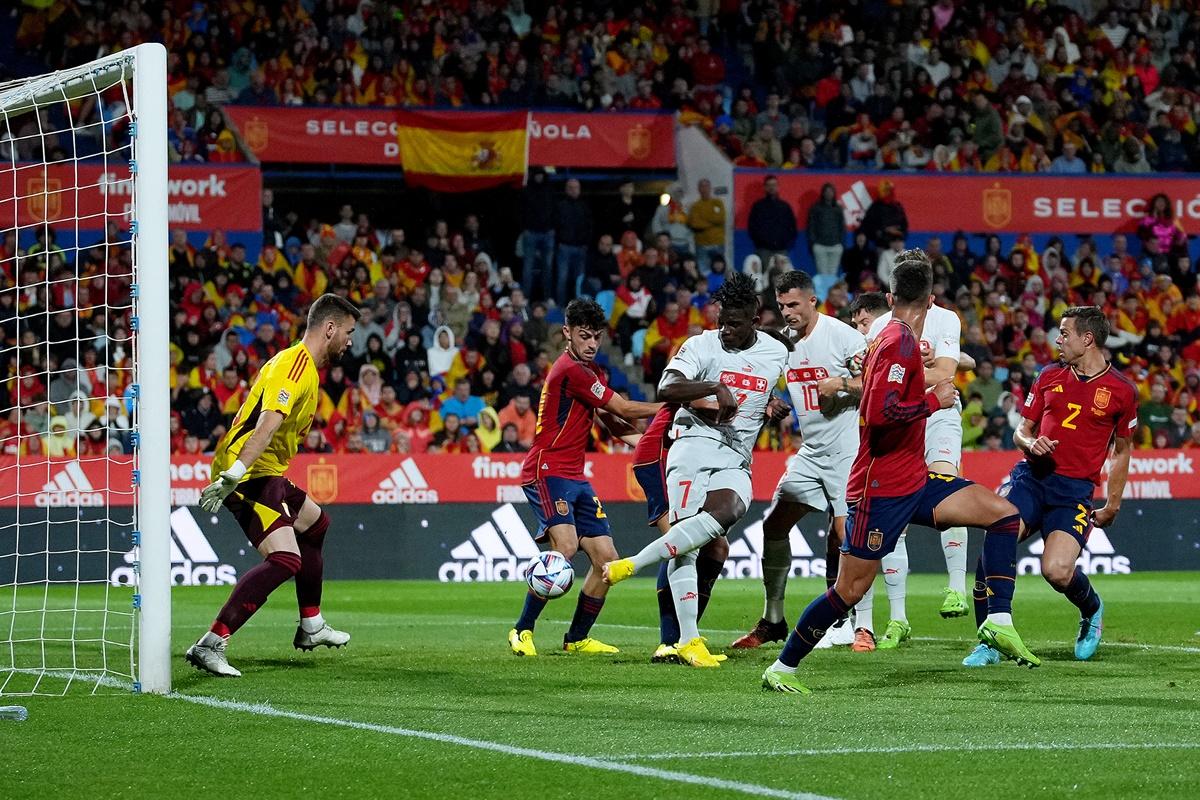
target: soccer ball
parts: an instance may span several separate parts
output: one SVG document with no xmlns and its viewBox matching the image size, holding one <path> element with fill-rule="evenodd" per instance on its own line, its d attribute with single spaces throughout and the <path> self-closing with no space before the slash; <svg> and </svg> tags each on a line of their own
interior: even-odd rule
<svg viewBox="0 0 1200 800">
<path fill-rule="evenodd" d="M 549 551 L 541 554 L 533 560 L 526 572 L 526 580 L 530 590 L 537 596 L 547 599 L 553 599 L 561 596 L 571 589 L 574 578 L 574 571 L 570 561 L 557 551 Z"/>
</svg>

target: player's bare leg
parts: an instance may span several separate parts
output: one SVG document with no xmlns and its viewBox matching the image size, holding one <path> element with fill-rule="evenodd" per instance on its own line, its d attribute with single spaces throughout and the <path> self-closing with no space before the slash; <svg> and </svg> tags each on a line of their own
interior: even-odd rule
<svg viewBox="0 0 1200 800">
<path fill-rule="evenodd" d="M 1101 640 L 1103 624 L 1103 603 L 1084 572 L 1075 564 L 1082 550 L 1077 539 L 1063 531 L 1054 531 L 1045 536 L 1045 547 L 1042 557 L 1042 576 L 1057 591 L 1065 595 L 1080 611 L 1081 617 L 1075 645 L 1076 659 L 1087 660 L 1094 654 Z"/>
<path fill-rule="evenodd" d="M 980 640 L 1021 664 L 1033 667 L 1040 665 L 1040 659 L 1028 649 L 1013 626 L 1012 607 L 1016 576 L 1016 549 L 1021 523 L 1016 509 L 1011 503 L 979 485 L 970 485 L 944 499 L 933 511 L 938 527 L 973 526 L 985 527 L 984 554 L 985 580 L 988 592 L 988 618 L 979 629 Z"/>
<path fill-rule="evenodd" d="M 240 677 L 241 673 L 229 664 L 225 654 L 228 639 L 265 603 L 272 592 L 300 571 L 302 560 L 293 527 L 275 529 L 265 537 L 257 548 L 265 560 L 242 575 L 207 633 L 186 652 L 186 660 L 200 669 L 222 677 Z"/>
<path fill-rule="evenodd" d="M 306 498 L 295 524 L 297 545 L 301 556 L 301 566 L 295 580 L 300 619 L 293 643 L 296 649 L 310 651 L 318 647 L 339 648 L 349 643 L 350 634 L 333 629 L 325 620 L 320 609 L 323 584 L 323 544 L 331 519 L 311 498 Z"/>
<path fill-rule="evenodd" d="M 948 576 L 948 585 L 943 592 L 944 598 L 940 613 L 943 618 L 953 618 L 966 616 L 969 612 L 966 590 L 966 577 L 968 530 L 960 525 L 941 531 L 940 538 Z M 929 464 L 929 470 L 940 474 L 959 475 L 958 466 L 947 461 L 935 461 Z"/>
<path fill-rule="evenodd" d="M 776 497 L 763 523 L 762 577 L 764 586 L 764 610 L 762 616 L 751 631 L 734 641 L 730 647 L 741 649 L 756 648 L 767 642 L 781 641 L 787 637 L 789 629 L 784 614 L 786 584 L 792 568 L 792 556 L 789 535 L 791 530 L 811 509 L 806 505 L 782 499 Z"/>
<path fill-rule="evenodd" d="M 548 599 L 537 596 L 532 591 L 527 589 L 522 612 L 508 637 L 511 652 L 515 655 L 524 656 L 536 656 L 536 649 L 533 639 L 533 631 L 536 621 L 546 606 Z M 559 524 L 547 528 L 546 532 L 551 548 L 559 552 L 569 561 L 573 558 L 579 547 L 579 541 L 574 524 Z"/>
</svg>

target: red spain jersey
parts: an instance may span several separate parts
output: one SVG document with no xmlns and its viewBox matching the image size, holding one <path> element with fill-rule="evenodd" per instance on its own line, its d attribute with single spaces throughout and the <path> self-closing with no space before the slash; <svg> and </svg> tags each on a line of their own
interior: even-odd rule
<svg viewBox="0 0 1200 800">
<path fill-rule="evenodd" d="M 656 414 L 639 440 L 633 454 L 633 465 L 639 465 L 655 463 L 661 460 L 664 451 L 669 442 L 666 436 L 675 414 L 679 407 L 677 404 L 665 404 Z"/>
<path fill-rule="evenodd" d="M 594 410 L 605 405 L 613 394 L 601 369 L 594 364 L 579 362 L 565 352 L 554 363 L 544 383 L 539 401 L 534 441 L 524 461 L 521 482 L 527 483 L 549 476 L 582 481 L 585 452 L 593 423 Z"/>
<path fill-rule="evenodd" d="M 925 421 L 939 406 L 935 395 L 925 392 L 923 363 L 917 338 L 908 324 L 893 319 L 869 346 L 863 372 L 863 391 L 859 406 L 860 442 L 847 487 L 847 500 L 853 502 L 869 497 L 903 497 L 919 491 L 926 484 L 925 439 Z"/>
<path fill-rule="evenodd" d="M 1059 442 L 1051 456 L 1040 458 L 1026 457 L 1032 466 L 1066 477 L 1099 483 L 1102 466 L 1116 437 L 1132 437 L 1137 428 L 1138 393 L 1136 387 L 1110 364 L 1098 375 L 1085 379 L 1069 366 L 1054 365 L 1047 368 L 1039 375 L 1022 408 L 1022 416 L 1036 424 L 1037 434 Z"/>
</svg>

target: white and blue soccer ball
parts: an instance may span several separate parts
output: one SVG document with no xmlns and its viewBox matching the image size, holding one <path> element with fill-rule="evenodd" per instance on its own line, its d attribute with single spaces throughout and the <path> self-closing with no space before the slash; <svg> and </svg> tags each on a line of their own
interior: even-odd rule
<svg viewBox="0 0 1200 800">
<path fill-rule="evenodd" d="M 530 590 L 539 597 L 553 599 L 561 596 L 571 589 L 574 579 L 574 571 L 570 561 L 558 551 L 546 551 L 532 561 L 526 572 L 526 580 Z"/>
</svg>

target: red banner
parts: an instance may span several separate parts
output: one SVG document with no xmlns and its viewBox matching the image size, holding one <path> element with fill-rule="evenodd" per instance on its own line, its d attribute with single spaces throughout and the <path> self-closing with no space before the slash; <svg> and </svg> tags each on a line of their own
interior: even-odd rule
<svg viewBox="0 0 1200 800">
<path fill-rule="evenodd" d="M 19 227 L 49 222 L 69 221 L 82 230 L 102 230 L 114 216 L 128 222 L 132 207 L 133 181 L 127 164 L 109 164 L 107 170 L 101 163 L 82 162 L 52 164 L 21 164 L 0 171 L 0 219 L 11 220 L 16 217 Z M 232 231 L 258 231 L 261 224 L 261 172 L 256 166 L 218 167 L 206 165 L 170 165 L 168 172 L 168 224 L 173 229 L 209 232 L 217 228 Z"/>
<path fill-rule="evenodd" d="M 401 109 L 276 108 L 229 105 L 224 108 L 226 119 L 239 130 L 246 145 L 262 162 L 371 164 L 376 165 L 400 165 L 397 137 Z M 564 167 L 673 169 L 676 163 L 673 115 L 661 114 L 619 113 L 581 113 L 532 111 L 528 128 L 530 165 Z"/>
<path fill-rule="evenodd" d="M 1160 192 L 1166 193 L 1185 229 L 1200 223 L 1200 178 L 1079 176 L 949 175 L 938 173 L 771 172 L 738 170 L 735 176 L 735 226 L 745 230 L 752 204 L 763 196 L 762 182 L 769 173 L 778 176 L 780 196 L 792 206 L 801 225 L 825 182 L 834 184 L 849 227 L 854 229 L 879 192 L 879 184 L 885 179 L 893 184 L 897 200 L 903 205 L 912 231 L 939 232 L 947 231 L 1082 234 L 1108 234 L 1132 231 L 1145 214 L 1147 199 Z"/>
<path fill-rule="evenodd" d="M 526 502 L 520 483 L 522 455 L 299 455 L 287 475 L 321 504 L 406 505 L 463 502 Z M 82 461 L 23 459 L 19 466 L 13 457 L 0 457 L 0 507 L 26 507 L 129 506 L 134 502 L 132 462 Z M 1125 494 L 1128 499 L 1200 499 L 1200 479 L 1197 475 L 1197 452 L 1189 450 L 1135 451 Z M 633 475 L 630 455 L 588 454 L 584 473 L 603 502 L 641 502 L 644 498 Z M 172 506 L 197 505 L 200 492 L 211 480 L 208 458 L 173 457 L 171 466 Z M 1019 453 L 964 453 L 964 476 L 997 490 L 1019 457 Z M 768 501 L 786 463 L 786 453 L 756 453 L 753 471 L 754 499 Z M 1102 483 L 1095 496 L 1103 499 L 1106 490 Z"/>
</svg>

